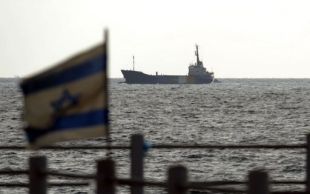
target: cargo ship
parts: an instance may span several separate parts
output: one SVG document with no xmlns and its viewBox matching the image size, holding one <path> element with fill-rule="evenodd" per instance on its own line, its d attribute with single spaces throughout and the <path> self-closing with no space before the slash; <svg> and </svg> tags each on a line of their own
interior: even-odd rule
<svg viewBox="0 0 310 194">
<path fill-rule="evenodd" d="M 125 80 L 125 83 L 130 84 L 208 84 L 213 82 L 214 80 L 214 73 L 209 71 L 203 66 L 203 62 L 199 60 L 199 56 L 198 45 L 196 45 L 195 55 L 196 57 L 196 62 L 193 64 L 189 65 L 188 70 L 188 75 L 159 75 L 156 71 L 156 75 L 152 75 L 146 74 L 140 71 L 135 71 L 134 68 L 134 56 L 133 59 L 133 70 L 121 70 Z"/>
</svg>

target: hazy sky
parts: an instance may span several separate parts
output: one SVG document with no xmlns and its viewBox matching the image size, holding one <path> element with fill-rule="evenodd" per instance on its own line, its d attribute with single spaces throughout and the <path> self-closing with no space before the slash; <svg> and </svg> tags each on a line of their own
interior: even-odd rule
<svg viewBox="0 0 310 194">
<path fill-rule="evenodd" d="M 136 69 L 153 75 L 157 71 L 161 74 L 187 74 L 189 64 L 195 60 L 194 47 L 196 43 L 200 45 L 200 56 L 206 67 L 215 72 L 215 77 L 226 77 L 247 78 L 251 77 L 284 78 L 310 78 L 310 1 L 264 0 L 255 1 L 245 0 L 191 0 L 187 1 L 175 0 L 114 0 L 108 1 L 96 0 L 0 0 L 0 77 L 24 76 L 61 61 L 71 55 L 101 41 L 103 37 L 103 30 L 106 26 L 110 31 L 110 77 L 122 77 L 120 69 L 132 69 L 132 54 L 136 59 Z"/>
</svg>

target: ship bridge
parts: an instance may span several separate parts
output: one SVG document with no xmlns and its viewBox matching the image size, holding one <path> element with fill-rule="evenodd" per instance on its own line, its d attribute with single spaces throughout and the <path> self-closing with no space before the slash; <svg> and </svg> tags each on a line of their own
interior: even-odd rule
<svg viewBox="0 0 310 194">
<path fill-rule="evenodd" d="M 205 67 L 204 68 L 202 64 L 200 65 L 193 64 L 195 65 L 191 65 L 190 64 L 189 69 L 188 75 L 197 76 L 203 76 L 208 74 L 208 73 Z"/>
<path fill-rule="evenodd" d="M 191 64 L 188 69 L 189 70 L 188 73 L 189 76 L 203 76 L 208 75 L 210 74 L 203 65 L 203 63 L 199 58 L 198 45 L 196 45 L 196 49 L 195 54 L 196 58 L 196 62 L 195 64 Z"/>
</svg>

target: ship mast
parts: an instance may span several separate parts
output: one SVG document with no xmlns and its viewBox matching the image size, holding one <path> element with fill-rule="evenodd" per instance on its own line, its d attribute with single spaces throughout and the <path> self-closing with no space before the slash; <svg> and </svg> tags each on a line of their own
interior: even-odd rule
<svg viewBox="0 0 310 194">
<path fill-rule="evenodd" d="M 196 49 L 195 53 L 196 57 L 196 63 L 197 65 L 200 64 L 199 55 L 198 49 L 198 45 L 196 43 Z"/>
<path fill-rule="evenodd" d="M 135 59 L 133 54 L 133 72 L 135 69 Z"/>
</svg>

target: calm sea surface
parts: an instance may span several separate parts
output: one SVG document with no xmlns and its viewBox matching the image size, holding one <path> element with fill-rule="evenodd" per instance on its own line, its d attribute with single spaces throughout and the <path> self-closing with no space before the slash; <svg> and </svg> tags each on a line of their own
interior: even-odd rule
<svg viewBox="0 0 310 194">
<path fill-rule="evenodd" d="M 127 144 L 130 140 L 130 134 L 143 133 L 148 142 L 156 144 L 165 143 L 206 144 L 284 144 L 305 143 L 305 135 L 310 132 L 310 79 L 224 79 L 219 83 L 207 85 L 136 85 L 118 84 L 120 80 L 114 79 L 111 83 L 110 92 L 111 96 L 111 123 L 113 144 Z M 199 181 L 222 180 L 246 180 L 247 171 L 263 167 L 268 170 L 272 179 L 277 180 L 281 179 L 300 180 L 304 179 L 305 155 L 305 150 L 201 150 L 186 150 L 150 149 L 145 158 L 145 177 L 157 180 L 165 180 L 167 167 L 174 164 L 182 164 L 188 167 L 191 180 Z M 105 150 L 38 151 L 40 152 L 8 150 L 3 150 L 0 156 L 0 169 L 26 169 L 29 156 L 43 154 L 47 156 L 50 168 L 72 172 L 95 173 L 95 161 L 105 156 Z M 21 119 L 23 100 L 16 79 L 0 79 L 0 145 L 25 145 L 25 140 L 22 128 L 23 124 Z M 129 151 L 114 151 L 113 157 L 116 161 L 118 176 L 128 177 Z M 51 188 L 48 193 L 93 193 L 92 189 L 86 187 L 82 188 Z M 22 182 L 27 177 L 21 176 L 1 176 L 1 182 Z M 99 139 L 77 142 L 73 144 L 94 145 L 104 145 L 106 139 L 100 138 Z M 26 193 L 26 189 L 8 189 L 0 188 L 0 193 Z M 145 193 L 162 193 L 158 189 L 148 188 Z M 119 193 L 128 193 L 127 187 L 119 188 Z M 64 179 L 57 178 L 50 178 L 56 182 Z"/>
</svg>

